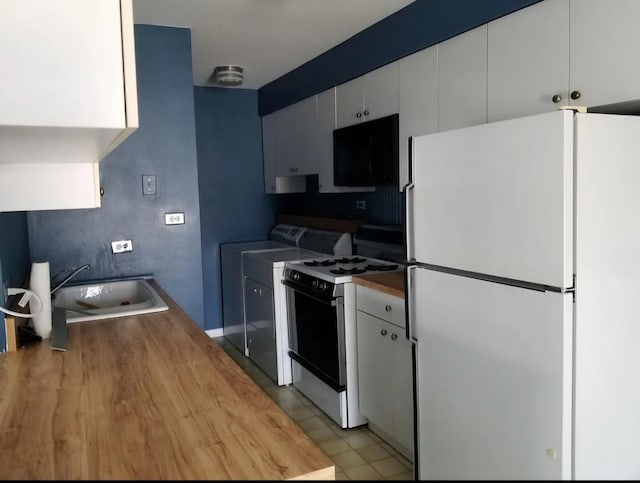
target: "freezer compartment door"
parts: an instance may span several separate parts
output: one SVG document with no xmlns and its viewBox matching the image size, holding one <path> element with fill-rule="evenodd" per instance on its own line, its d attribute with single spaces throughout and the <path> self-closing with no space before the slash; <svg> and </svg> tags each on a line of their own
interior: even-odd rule
<svg viewBox="0 0 640 483">
<path fill-rule="evenodd" d="M 571 287 L 573 283 L 573 112 L 557 111 L 549 113 L 437 133 L 413 138 L 412 166 L 413 186 L 408 199 L 407 215 L 409 224 L 407 246 L 413 253 L 406 254 L 419 262 L 556 287 Z"/>
<path fill-rule="evenodd" d="M 541 292 L 418 268 L 413 275 L 413 284 L 409 296 L 415 307 L 412 324 L 416 340 L 415 345 L 418 475 L 420 479 L 556 479 L 571 478 L 572 332 L 573 328 L 572 295 L 553 292 Z"/>
</svg>

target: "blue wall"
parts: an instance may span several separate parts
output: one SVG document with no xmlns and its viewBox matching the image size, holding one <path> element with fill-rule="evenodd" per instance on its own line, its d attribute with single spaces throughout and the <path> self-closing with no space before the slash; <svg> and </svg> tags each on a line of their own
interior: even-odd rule
<svg viewBox="0 0 640 483">
<path fill-rule="evenodd" d="M 220 253 L 219 249 L 220 243 L 266 239 L 274 222 L 275 196 L 264 194 L 263 166 L 261 132 L 261 122 L 258 112 L 258 98 L 255 90 L 194 87 L 199 183 L 204 291 L 205 329 L 216 329 L 222 327 L 221 308 Z"/>
<path fill-rule="evenodd" d="M 380 21 L 326 52 L 259 89 L 259 102 L 260 114 L 264 115 L 356 77 L 402 57 L 406 56 L 519 9 L 535 3 L 541 0 L 417 0 L 396 13 Z"/>
<path fill-rule="evenodd" d="M 15 212 L 13 213 L 0 213 L 0 298 L 4 293 L 2 290 L 3 282 L 8 280 L 11 287 L 22 287 L 25 280 L 28 275 L 30 266 L 27 221 L 27 215 L 23 212 Z M 6 343 L 4 325 L 4 314 L 0 313 L 0 352 L 6 350 Z M 0 305 L 4 305 L 3 299 Z"/>
<path fill-rule="evenodd" d="M 93 268 L 84 272 L 74 280 L 125 276 L 151 273 L 176 302 L 200 325 L 204 325 L 197 155 L 196 151 L 190 29 L 142 25 L 135 25 L 135 33 L 139 118 L 140 127 L 101 163 L 101 183 L 105 191 L 100 209 L 29 212 L 28 217 L 31 260 L 49 260 L 52 276 L 89 262 Z M 142 195 L 142 174 L 157 175 L 157 195 Z M 134 251 L 112 255 L 110 242 L 131 238 Z M 185 225 L 164 226 L 164 212 L 185 212 Z"/>
</svg>

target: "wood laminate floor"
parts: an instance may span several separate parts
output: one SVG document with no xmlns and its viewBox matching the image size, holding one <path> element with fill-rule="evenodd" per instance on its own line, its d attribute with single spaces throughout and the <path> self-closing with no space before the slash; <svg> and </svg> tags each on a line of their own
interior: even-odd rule
<svg viewBox="0 0 640 483">
<path fill-rule="evenodd" d="M 336 465 L 336 480 L 413 480 L 413 463 L 405 458 L 365 426 L 348 429 L 343 429 L 327 416 L 304 395 L 293 386 L 278 386 L 256 365 L 222 337 L 213 338 L 225 351 L 297 424 L 310 438 L 316 442 Z"/>
</svg>

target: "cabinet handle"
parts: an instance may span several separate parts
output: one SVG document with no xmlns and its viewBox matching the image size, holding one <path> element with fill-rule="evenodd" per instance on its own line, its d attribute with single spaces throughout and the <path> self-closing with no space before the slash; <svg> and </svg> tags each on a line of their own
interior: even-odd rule
<svg viewBox="0 0 640 483">
<path fill-rule="evenodd" d="M 262 296 L 261 289 L 255 288 L 254 287 L 253 292 L 259 295 L 260 296 Z"/>
<path fill-rule="evenodd" d="M 380 332 L 380 333 L 382 336 L 386 336 L 388 332 L 387 331 L 386 329 L 382 329 Z"/>
<path fill-rule="evenodd" d="M 390 305 L 386 305 L 385 307 L 385 311 L 387 312 L 391 312 L 392 308 Z"/>
<path fill-rule="evenodd" d="M 369 111 L 367 110 L 364 111 L 364 116 L 368 116 L 369 115 Z"/>
<path fill-rule="evenodd" d="M 552 102 L 554 103 L 558 103 L 562 100 L 562 96 L 557 94 L 552 97 Z"/>
<path fill-rule="evenodd" d="M 275 191 L 275 186 L 274 185 L 270 185 L 270 189 Z"/>
<path fill-rule="evenodd" d="M 356 113 L 356 117 L 359 118 L 363 117 L 362 116 L 362 114 L 363 113 L 360 112 Z"/>
<path fill-rule="evenodd" d="M 581 92 L 576 90 L 571 92 L 570 96 L 572 100 L 576 100 L 580 98 L 581 96 Z"/>
<path fill-rule="evenodd" d="M 298 168 L 296 167 L 290 167 L 289 170 L 289 172 L 294 173 L 298 171 Z"/>
<path fill-rule="evenodd" d="M 391 340 L 393 341 L 397 340 L 398 337 L 397 334 L 393 333 L 392 335 L 391 333 Z"/>
</svg>

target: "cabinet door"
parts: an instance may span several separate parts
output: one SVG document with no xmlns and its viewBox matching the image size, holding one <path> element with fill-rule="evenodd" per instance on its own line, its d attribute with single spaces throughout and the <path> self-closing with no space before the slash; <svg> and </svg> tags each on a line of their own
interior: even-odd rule
<svg viewBox="0 0 640 483">
<path fill-rule="evenodd" d="M 404 58 L 399 61 L 399 188 L 401 189 L 408 183 L 409 161 L 409 138 L 413 136 L 432 133 L 437 131 L 438 113 L 437 45 Z"/>
<path fill-rule="evenodd" d="M 362 77 L 362 85 L 364 100 L 363 121 L 384 117 L 393 114 L 398 113 L 398 62 L 393 62 L 367 74 Z"/>
<path fill-rule="evenodd" d="M 278 172 L 284 171 L 283 162 L 279 161 L 279 155 L 276 144 L 276 126 L 281 122 L 282 112 L 278 111 L 262 117 L 262 134 L 265 193 L 285 193 L 306 192 L 306 179 L 302 176 L 287 176 L 279 175 Z"/>
<path fill-rule="evenodd" d="M 440 131 L 459 128 L 487 122 L 487 26 L 484 25 L 443 42 L 438 45 L 438 129 Z"/>
<path fill-rule="evenodd" d="M 264 175 L 265 193 L 276 193 L 276 176 L 275 133 L 275 123 L 274 114 L 262 116 L 262 134 L 263 156 Z"/>
<path fill-rule="evenodd" d="M 362 85 L 363 79 L 363 75 L 336 87 L 336 112 L 337 128 L 343 127 L 363 121 L 364 100 Z"/>
<path fill-rule="evenodd" d="M 3 0 L 0 4 L 0 29 L 2 41 L 0 45 L 0 124 L 18 126 L 109 128 L 125 128 L 126 124 L 120 0 L 87 1 L 83 0 L 66 0 L 62 2 L 44 2 L 40 0 Z"/>
<path fill-rule="evenodd" d="M 390 361 L 393 356 L 389 342 L 392 329 L 398 330 L 398 328 L 366 313 L 358 310 L 357 315 L 358 378 L 359 401 L 360 411 L 373 423 L 385 432 L 391 435 L 393 431 L 393 399 L 397 396 L 393 392 L 392 370 Z"/>
<path fill-rule="evenodd" d="M 277 111 L 275 130 L 276 176 L 299 176 L 313 173 L 314 160 L 313 143 L 314 128 L 316 121 L 316 95 Z"/>
<path fill-rule="evenodd" d="M 571 91 L 578 91 L 581 95 L 579 99 L 570 101 L 576 105 L 597 106 L 640 99 L 640 65 L 638 61 L 638 45 L 640 45 L 640 30 L 637 25 L 640 14 L 640 3 L 636 0 L 616 0 L 612 1 L 592 0 L 572 0 L 570 18 L 570 67 Z"/>
<path fill-rule="evenodd" d="M 249 278 L 245 278 L 245 305 L 246 327 L 247 346 L 250 358 L 273 379 L 277 381 L 277 366 L 275 320 L 272 289 Z"/>
<path fill-rule="evenodd" d="M 546 0 L 488 23 L 488 122 L 530 115 L 554 110 L 563 105 L 568 105 L 569 63 L 569 0 Z M 589 35 L 596 33 L 600 26 L 596 26 L 589 29 Z M 609 1 L 602 4 L 609 6 Z M 597 69 L 603 68 L 599 64 Z"/>
<path fill-rule="evenodd" d="M 376 187 L 338 187 L 334 185 L 333 178 L 334 171 L 333 158 L 333 131 L 336 127 L 336 89 L 332 88 L 317 95 L 317 114 L 312 149 L 315 154 L 315 167 L 314 171 L 318 173 L 318 189 L 320 193 L 333 193 L 374 191 Z"/>
</svg>

